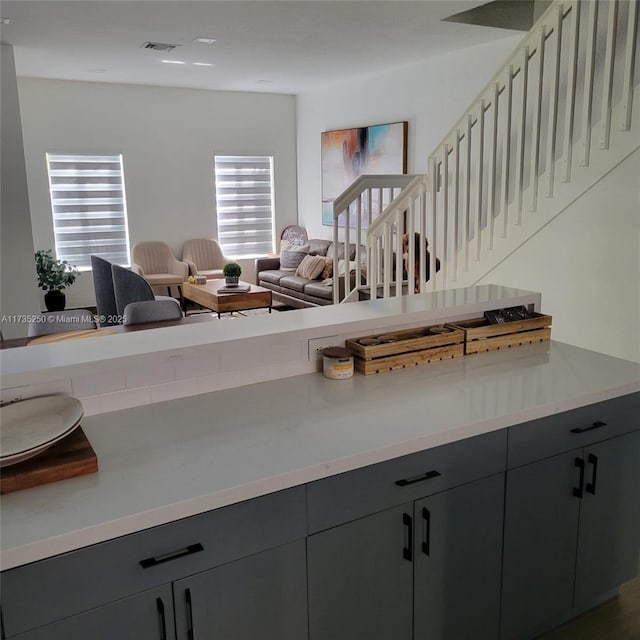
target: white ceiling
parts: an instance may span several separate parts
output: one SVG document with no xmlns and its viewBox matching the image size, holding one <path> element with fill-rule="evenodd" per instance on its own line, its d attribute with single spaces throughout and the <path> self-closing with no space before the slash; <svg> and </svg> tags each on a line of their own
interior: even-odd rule
<svg viewBox="0 0 640 640">
<path fill-rule="evenodd" d="M 454 50 L 514 35 L 515 31 L 440 21 L 447 16 L 484 4 L 485 0 L 304 0 L 300 1 L 270 0 L 163 0 L 63 0 L 12 0 L 2 2 L 0 12 L 11 23 L 2 25 L 2 42 L 14 45 L 17 74 L 23 76 L 106 82 L 116 82 L 209 89 L 276 92 L 294 94 L 340 82 L 350 78 L 410 64 Z M 141 49 L 140 45 L 149 40 L 182 45 L 170 53 Z M 214 45 L 192 43 L 195 37 L 215 37 Z M 161 63 L 163 59 L 182 60 L 185 65 Z M 194 62 L 213 63 L 213 67 L 195 66 Z"/>
</svg>

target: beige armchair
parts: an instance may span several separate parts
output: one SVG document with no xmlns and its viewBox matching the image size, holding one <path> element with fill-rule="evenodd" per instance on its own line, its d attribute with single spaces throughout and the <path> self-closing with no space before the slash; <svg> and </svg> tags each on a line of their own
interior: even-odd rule
<svg viewBox="0 0 640 640">
<path fill-rule="evenodd" d="M 187 240 L 183 246 L 182 257 L 183 261 L 188 264 L 190 275 L 194 276 L 197 274 L 204 275 L 208 279 L 219 279 L 223 278 L 223 269 L 224 265 L 231 261 L 223 255 L 221 248 L 215 240 L 202 238 Z"/>
<path fill-rule="evenodd" d="M 169 245 L 161 241 L 146 241 L 135 244 L 131 252 L 132 259 L 131 270 L 140 275 L 152 286 L 166 286 L 171 294 L 171 285 L 177 286 L 181 298 L 182 296 L 182 283 L 187 280 L 189 273 L 189 268 L 187 264 L 176 259 Z"/>
</svg>

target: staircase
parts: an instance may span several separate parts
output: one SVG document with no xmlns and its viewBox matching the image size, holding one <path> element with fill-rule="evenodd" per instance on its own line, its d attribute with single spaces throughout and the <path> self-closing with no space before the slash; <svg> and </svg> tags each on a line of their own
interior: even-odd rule
<svg viewBox="0 0 640 640">
<path fill-rule="evenodd" d="M 640 99 L 640 64 L 636 64 L 638 7 L 636 0 L 555 0 L 523 39 L 519 46 L 429 157 L 427 174 L 415 176 L 362 176 L 334 202 L 334 243 L 356 243 L 355 278 L 350 278 L 348 268 L 340 276 L 336 257 L 334 267 L 334 302 L 338 302 L 339 278 L 344 278 L 345 301 L 399 295 L 475 284 L 640 147 L 640 117 L 632 102 Z M 403 234 L 408 235 L 408 246 L 403 247 Z M 428 238 L 428 250 L 420 239 Z M 436 259 L 440 260 L 440 270 L 436 272 Z M 408 258 L 404 270 L 403 254 Z"/>
</svg>

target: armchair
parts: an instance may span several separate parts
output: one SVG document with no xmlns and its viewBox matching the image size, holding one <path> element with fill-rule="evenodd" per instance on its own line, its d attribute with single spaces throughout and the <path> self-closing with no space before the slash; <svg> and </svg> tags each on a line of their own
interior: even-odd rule
<svg viewBox="0 0 640 640">
<path fill-rule="evenodd" d="M 161 241 L 148 241 L 137 243 L 131 250 L 131 270 L 142 277 L 152 286 L 167 286 L 169 294 L 171 296 L 171 286 L 176 285 L 182 300 L 182 284 L 188 277 L 189 268 L 187 264 L 176 259 L 169 245 Z"/>
<path fill-rule="evenodd" d="M 163 307 L 167 308 L 167 301 L 172 305 L 170 316 L 165 318 L 156 317 L 155 319 L 159 320 L 174 319 L 175 314 L 182 314 L 178 301 L 173 298 L 164 296 L 155 296 L 149 283 L 140 275 L 117 265 L 113 264 L 112 269 L 113 283 L 117 312 L 124 319 L 126 316 L 126 310 L 129 305 L 133 303 L 151 301 L 163 301 Z"/>
<path fill-rule="evenodd" d="M 90 311 L 86 309 L 76 309 L 40 314 L 39 318 L 35 318 L 28 324 L 28 337 L 33 338 L 58 333 L 83 330 L 97 329 L 94 314 Z"/>
<path fill-rule="evenodd" d="M 124 319 L 123 324 L 126 326 L 138 324 L 143 324 L 164 321 L 180 320 L 184 317 L 180 308 L 174 299 L 164 299 L 159 300 L 132 302 L 126 305 L 124 312 Z"/>
<path fill-rule="evenodd" d="M 183 246 L 182 259 L 189 267 L 189 275 L 195 276 L 197 274 L 204 275 L 208 279 L 219 279 L 223 278 L 223 266 L 232 260 L 225 257 L 219 245 L 215 240 L 203 238 L 187 240 Z"/>
<path fill-rule="evenodd" d="M 101 327 L 113 326 L 118 324 L 117 318 L 118 314 L 114 292 L 112 272 L 112 263 L 95 255 L 90 256 L 97 312 Z"/>
</svg>

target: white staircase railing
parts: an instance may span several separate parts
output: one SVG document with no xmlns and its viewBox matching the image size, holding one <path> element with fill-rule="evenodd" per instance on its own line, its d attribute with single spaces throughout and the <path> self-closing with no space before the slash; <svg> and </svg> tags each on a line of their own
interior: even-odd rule
<svg viewBox="0 0 640 640">
<path fill-rule="evenodd" d="M 334 224 L 334 242 L 341 236 L 348 245 L 351 225 L 358 239 L 366 227 L 367 282 L 372 298 L 446 288 L 486 257 L 520 225 L 549 199 L 583 167 L 588 167 L 595 152 L 606 152 L 619 132 L 631 132 L 633 145 L 640 140 L 632 125 L 632 101 L 638 80 L 635 65 L 637 42 L 637 0 L 555 0 L 505 63 L 428 159 L 428 175 L 415 177 L 385 207 L 383 213 L 363 225 L 358 212 L 354 224 L 340 228 L 337 215 Z M 339 200 L 342 208 L 354 211 L 346 191 Z M 368 181 L 369 191 L 379 186 Z M 414 290 L 413 273 L 418 281 Z M 430 240 L 428 250 L 423 238 Z"/>
<path fill-rule="evenodd" d="M 366 229 L 380 216 L 383 211 L 412 179 L 411 175 L 361 175 L 333 202 L 333 238 L 336 249 L 334 253 L 333 284 L 334 304 L 346 298 L 353 288 L 362 284 L 366 274 L 366 262 L 363 253 Z M 351 244 L 355 243 L 355 269 L 352 273 L 347 263 L 341 274 L 339 270 L 339 250 L 344 251 L 343 255 L 348 261 L 349 251 L 343 250 Z"/>
</svg>

